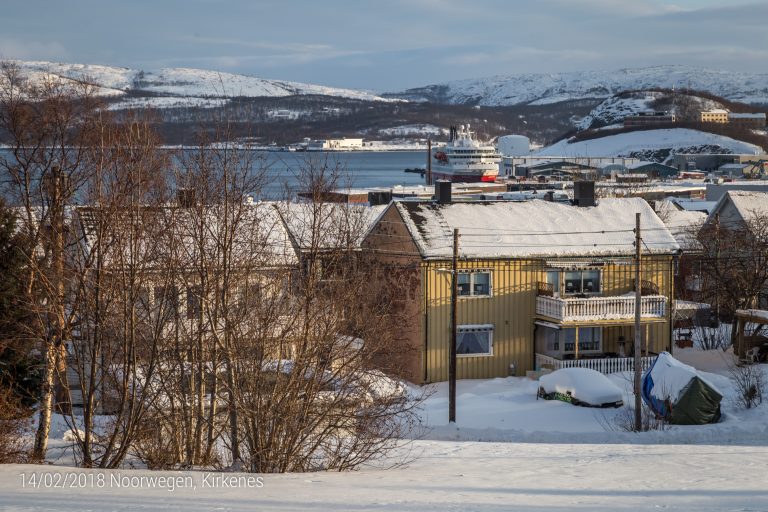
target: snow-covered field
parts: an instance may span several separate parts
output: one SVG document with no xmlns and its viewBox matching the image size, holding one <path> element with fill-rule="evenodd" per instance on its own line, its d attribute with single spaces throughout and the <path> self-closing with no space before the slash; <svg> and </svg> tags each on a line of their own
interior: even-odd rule
<svg viewBox="0 0 768 512">
<path fill-rule="evenodd" d="M 720 135 L 688 129 L 675 128 L 673 129 L 647 130 L 624 133 L 588 140 L 570 143 L 566 140 L 562 140 L 537 152 L 536 155 L 545 156 L 599 157 L 624 156 L 634 151 L 673 149 L 689 148 L 697 146 L 719 146 L 735 153 L 756 154 L 763 152 L 758 146 Z"/>
<path fill-rule="evenodd" d="M 537 382 L 518 377 L 458 382 L 456 425 L 447 425 L 447 385 L 435 385 L 420 414 L 427 428 L 419 440 L 405 443 L 393 458 L 357 472 L 264 475 L 248 484 L 248 475 L 195 472 L 153 472 L 127 469 L 108 472 L 67 468 L 66 426 L 59 420 L 54 424 L 50 466 L 0 466 L 0 511 L 162 510 L 191 512 L 220 510 L 335 511 L 360 510 L 484 510 L 491 511 L 514 510 L 556 511 L 579 510 L 768 511 L 768 403 L 746 412 L 735 407 L 735 391 L 728 373 L 729 354 L 688 349 L 676 352 L 677 358 L 706 371 L 705 378 L 724 393 L 723 420 L 717 425 L 669 427 L 665 430 L 636 434 L 617 430 L 616 423 L 629 409 L 595 409 L 536 399 Z M 614 374 L 608 378 L 623 390 L 626 404 L 631 401 L 630 374 Z M 158 482 L 157 477 L 182 477 L 170 491 L 168 479 Z M 407 465 L 391 468 L 385 466 L 405 460 Z M 225 485 L 219 477 L 236 478 Z M 39 486 L 29 484 L 34 473 Z"/>
</svg>

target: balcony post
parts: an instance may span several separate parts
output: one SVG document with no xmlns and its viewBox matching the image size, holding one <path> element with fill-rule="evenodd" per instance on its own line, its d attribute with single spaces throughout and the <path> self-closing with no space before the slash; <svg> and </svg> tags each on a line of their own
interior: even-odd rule
<svg viewBox="0 0 768 512">
<path fill-rule="evenodd" d="M 579 358 L 579 326 L 575 326 L 575 344 L 574 348 L 575 354 L 575 359 L 578 360 Z"/>
</svg>

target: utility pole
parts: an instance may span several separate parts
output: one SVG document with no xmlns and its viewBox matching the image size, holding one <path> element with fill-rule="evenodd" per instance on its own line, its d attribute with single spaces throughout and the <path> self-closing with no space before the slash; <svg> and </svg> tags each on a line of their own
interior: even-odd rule
<svg viewBox="0 0 768 512">
<path fill-rule="evenodd" d="M 634 327 L 635 331 L 634 342 L 634 383 L 635 405 L 635 431 L 639 432 L 642 428 L 641 401 L 641 359 L 640 355 L 641 345 L 641 239 L 640 213 L 636 213 L 635 244 L 635 323 Z"/>
<path fill-rule="evenodd" d="M 431 151 L 431 139 L 428 139 L 427 163 L 426 170 L 426 185 L 432 185 L 432 174 Z"/>
<path fill-rule="evenodd" d="M 456 419 L 456 373 L 457 351 L 457 306 L 458 284 L 457 275 L 458 259 L 458 250 L 459 230 L 454 228 L 453 237 L 453 244 L 451 292 L 451 332 L 449 368 L 449 423 L 455 423 Z"/>
</svg>

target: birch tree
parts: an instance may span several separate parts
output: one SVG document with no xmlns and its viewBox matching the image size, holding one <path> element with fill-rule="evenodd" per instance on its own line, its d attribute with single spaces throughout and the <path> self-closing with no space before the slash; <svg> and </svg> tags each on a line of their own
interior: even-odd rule
<svg viewBox="0 0 768 512">
<path fill-rule="evenodd" d="M 54 401 L 54 388 L 57 378 L 64 381 L 63 364 L 66 354 L 66 342 L 70 335 L 73 309 L 66 306 L 67 280 L 65 273 L 65 254 L 71 241 L 68 237 L 69 205 L 88 182 L 90 167 L 87 161 L 87 149 L 93 141 L 95 121 L 99 103 L 91 87 L 84 83 L 64 80 L 46 74 L 30 81 L 15 63 L 2 62 L 0 66 L 0 129 L 9 148 L 0 157 L 0 167 L 6 192 L 12 205 L 20 209 L 19 222 L 27 243 L 24 300 L 34 319 L 27 323 L 27 338 L 31 349 L 39 349 L 43 356 L 43 376 L 39 399 L 39 417 L 33 452 L 33 459 L 44 460 Z"/>
</svg>

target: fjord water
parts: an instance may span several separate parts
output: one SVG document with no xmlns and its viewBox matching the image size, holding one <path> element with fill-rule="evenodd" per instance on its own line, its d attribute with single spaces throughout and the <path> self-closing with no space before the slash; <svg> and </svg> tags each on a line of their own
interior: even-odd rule
<svg viewBox="0 0 768 512">
<path fill-rule="evenodd" d="M 426 164 L 426 151 L 361 151 L 352 152 L 259 152 L 254 162 L 254 168 L 263 167 L 267 171 L 267 182 L 263 192 L 264 198 L 273 199 L 284 197 L 286 186 L 293 191 L 300 191 L 298 178 L 302 168 L 325 165 L 330 169 L 340 169 L 343 177 L 339 180 L 338 188 L 390 187 L 396 185 L 415 185 L 424 183 L 424 178 L 419 174 L 403 172 L 407 168 L 424 168 Z"/>
<path fill-rule="evenodd" d="M 341 177 L 338 181 L 337 188 L 353 188 L 390 187 L 396 185 L 415 185 L 424 183 L 424 178 L 419 174 L 403 172 L 407 168 L 424 168 L 426 164 L 426 151 L 371 151 L 349 152 L 298 152 L 276 151 L 257 151 L 245 157 L 252 163 L 253 172 L 266 172 L 263 190 L 253 191 L 255 196 L 265 199 L 281 199 L 286 197 L 286 191 L 290 191 L 291 195 L 303 191 L 298 178 L 304 168 L 312 166 L 316 169 L 324 165 L 329 169 L 339 169 Z M 11 152 L 0 148 L 0 157 L 12 158 Z"/>
</svg>

